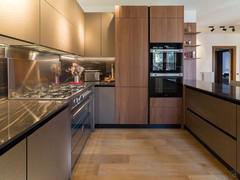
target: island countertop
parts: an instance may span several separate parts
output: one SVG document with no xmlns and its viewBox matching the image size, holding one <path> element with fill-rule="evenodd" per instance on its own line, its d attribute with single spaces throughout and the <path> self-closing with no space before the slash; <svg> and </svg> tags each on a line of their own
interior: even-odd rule
<svg viewBox="0 0 240 180">
<path fill-rule="evenodd" d="M 226 100 L 231 102 L 240 104 L 240 87 L 238 86 L 234 86 L 226 84 L 212 83 L 211 82 L 199 81 L 185 80 L 184 82 L 184 86 L 200 91 L 209 95 L 210 95 Z"/>
<path fill-rule="evenodd" d="M 0 99 L 0 155 L 8 150 L 23 139 L 32 133 L 46 123 L 51 119 L 57 114 L 66 108 L 67 108 L 68 104 L 63 101 L 50 101 L 28 100 L 14 100 Z"/>
</svg>

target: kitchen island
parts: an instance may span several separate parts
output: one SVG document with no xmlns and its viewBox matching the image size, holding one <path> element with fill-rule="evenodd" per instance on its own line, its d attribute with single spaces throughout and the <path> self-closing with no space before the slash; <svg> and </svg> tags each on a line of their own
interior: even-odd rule
<svg viewBox="0 0 240 180">
<path fill-rule="evenodd" d="M 240 87 L 223 84 L 210 83 L 201 81 L 184 81 L 184 103 L 185 127 L 199 140 L 220 160 L 228 167 L 239 173 L 240 171 Z"/>
</svg>

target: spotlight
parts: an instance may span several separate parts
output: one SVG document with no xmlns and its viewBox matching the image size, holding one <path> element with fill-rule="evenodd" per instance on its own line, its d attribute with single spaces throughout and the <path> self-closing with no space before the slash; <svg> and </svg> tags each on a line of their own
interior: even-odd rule
<svg viewBox="0 0 240 180">
<path fill-rule="evenodd" d="M 236 31 L 235 26 L 229 26 L 230 30 L 231 28 L 233 33 L 234 32 Z"/>
<path fill-rule="evenodd" d="M 209 26 L 208 29 L 209 27 L 211 32 L 215 31 L 215 27 L 213 26 Z"/>
<path fill-rule="evenodd" d="M 225 33 L 227 30 L 225 26 L 220 26 L 220 27 Z"/>
</svg>

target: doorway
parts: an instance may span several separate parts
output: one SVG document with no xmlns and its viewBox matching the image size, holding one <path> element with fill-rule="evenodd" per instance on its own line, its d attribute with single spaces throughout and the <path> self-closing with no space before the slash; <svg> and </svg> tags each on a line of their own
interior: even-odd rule
<svg viewBox="0 0 240 180">
<path fill-rule="evenodd" d="M 232 81 L 236 81 L 236 46 L 213 46 L 213 70 L 215 77 L 215 82 L 217 83 L 221 83 L 228 84 Z"/>
</svg>

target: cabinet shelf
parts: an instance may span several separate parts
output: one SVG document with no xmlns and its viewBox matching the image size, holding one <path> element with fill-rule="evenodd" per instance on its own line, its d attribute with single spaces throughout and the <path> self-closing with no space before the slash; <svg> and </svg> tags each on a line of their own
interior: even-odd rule
<svg viewBox="0 0 240 180">
<path fill-rule="evenodd" d="M 201 58 L 199 58 L 184 58 L 184 60 L 197 60 Z"/>
<path fill-rule="evenodd" d="M 200 32 L 184 32 L 184 35 L 196 35 L 202 33 Z"/>
<path fill-rule="evenodd" d="M 184 45 L 184 47 L 198 47 L 201 46 L 196 44 L 192 45 L 186 45 L 188 44 Z"/>
</svg>

